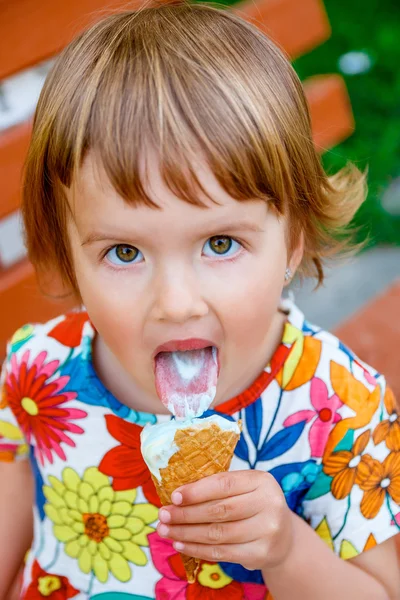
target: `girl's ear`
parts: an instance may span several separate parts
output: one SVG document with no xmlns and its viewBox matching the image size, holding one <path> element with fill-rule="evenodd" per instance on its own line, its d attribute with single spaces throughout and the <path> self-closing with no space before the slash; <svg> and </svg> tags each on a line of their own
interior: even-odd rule
<svg viewBox="0 0 400 600">
<path fill-rule="evenodd" d="M 289 261 L 287 267 L 289 270 L 291 276 L 286 279 L 285 277 L 285 287 L 289 284 L 293 278 L 298 268 L 301 263 L 304 253 L 304 233 L 305 232 L 301 231 L 296 244 L 292 249 L 292 251 L 289 257 Z"/>
</svg>

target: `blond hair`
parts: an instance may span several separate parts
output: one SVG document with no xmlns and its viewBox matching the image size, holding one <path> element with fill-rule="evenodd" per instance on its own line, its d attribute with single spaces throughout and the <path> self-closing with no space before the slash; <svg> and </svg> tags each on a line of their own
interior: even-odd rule
<svg viewBox="0 0 400 600">
<path fill-rule="evenodd" d="M 261 31 L 231 12 L 209 6 L 185 3 L 167 4 L 114 14 L 102 19 L 76 38 L 59 56 L 43 87 L 35 115 L 32 139 L 25 167 L 22 208 L 29 256 L 38 271 L 56 267 L 67 285 L 79 296 L 67 238 L 68 208 L 64 190 L 70 187 L 89 148 L 98 156 L 114 188 L 129 203 L 155 205 L 147 193 L 139 172 L 140 158 L 147 146 L 157 150 L 164 181 L 175 194 L 187 202 L 200 205 L 199 190 L 204 191 L 193 170 L 193 160 L 201 152 L 221 186 L 236 200 L 263 199 L 289 218 L 289 246 L 304 232 L 305 249 L 300 271 L 304 276 L 315 276 L 320 284 L 323 280 L 323 260 L 344 248 L 344 230 L 365 197 L 365 178 L 353 164 L 331 177 L 326 176 L 312 140 L 309 112 L 301 83 L 286 57 Z"/>
</svg>

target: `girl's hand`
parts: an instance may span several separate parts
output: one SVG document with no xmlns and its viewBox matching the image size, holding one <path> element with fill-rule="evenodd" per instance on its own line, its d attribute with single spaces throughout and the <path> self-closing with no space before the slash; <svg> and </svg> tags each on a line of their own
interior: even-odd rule
<svg viewBox="0 0 400 600">
<path fill-rule="evenodd" d="M 292 522 L 293 516 L 287 505 L 282 491 L 275 479 L 267 473 L 255 470 L 245 470 L 217 474 L 177 489 L 172 496 L 173 506 L 161 508 L 159 514 L 160 522 L 157 529 L 160 536 L 174 540 L 174 549 L 185 554 L 211 562 L 227 562 L 238 563 L 248 569 L 270 569 L 282 563 L 289 553 L 292 537 Z"/>
</svg>

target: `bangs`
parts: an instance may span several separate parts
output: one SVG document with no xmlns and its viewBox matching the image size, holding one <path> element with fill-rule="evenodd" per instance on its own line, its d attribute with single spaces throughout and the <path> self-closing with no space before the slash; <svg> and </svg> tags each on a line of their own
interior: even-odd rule
<svg viewBox="0 0 400 600">
<path fill-rule="evenodd" d="M 67 286 L 79 297 L 67 226 L 71 215 L 66 192 L 77 179 L 86 155 L 92 152 L 97 164 L 103 168 L 113 188 L 129 204 L 144 204 L 157 209 L 157 204 L 150 194 L 152 177 L 148 157 L 155 156 L 162 180 L 175 196 L 197 206 L 205 206 L 210 197 L 199 181 L 199 164 L 208 168 L 226 193 L 238 201 L 257 199 L 266 201 L 287 218 L 288 252 L 304 237 L 304 253 L 300 273 L 323 281 L 323 260 L 344 249 L 348 224 L 366 196 L 365 176 L 353 165 L 328 178 L 313 145 L 309 112 L 301 83 L 286 57 L 261 31 L 231 12 L 183 0 L 182 4 L 168 4 L 110 15 L 93 25 L 69 44 L 59 56 L 44 84 L 35 113 L 32 136 L 25 164 L 21 206 L 29 256 L 37 271 L 57 270 Z"/>
<path fill-rule="evenodd" d="M 209 197 L 196 175 L 194 166 L 202 159 L 226 192 L 237 200 L 264 199 L 273 203 L 279 211 L 283 213 L 285 199 L 295 196 L 287 132 L 291 127 L 280 125 L 279 113 L 282 102 L 293 105 L 292 80 L 285 99 L 279 86 L 279 102 L 271 84 L 271 75 L 285 59 L 257 33 L 248 36 L 242 22 L 236 23 L 235 17 L 221 13 L 217 19 L 209 7 L 192 18 L 190 6 L 182 6 L 180 12 L 176 6 L 171 8 L 145 9 L 133 15 L 129 13 L 114 16 L 98 27 L 96 45 L 102 51 L 90 53 L 77 68 L 85 75 L 76 78 L 75 94 L 65 94 L 69 101 L 59 111 L 55 122 L 57 150 L 49 153 L 50 180 L 57 178 L 69 188 L 88 150 L 92 151 L 100 161 L 112 185 L 121 197 L 130 204 L 144 203 L 149 206 L 158 206 L 148 193 L 148 181 L 151 174 L 145 166 L 148 151 L 156 154 L 163 181 L 176 196 L 192 204 L 203 205 L 202 196 Z M 253 70 L 249 69 L 249 53 L 252 61 L 259 60 Z M 108 40 L 111 21 L 114 34 L 113 41 Z"/>
</svg>

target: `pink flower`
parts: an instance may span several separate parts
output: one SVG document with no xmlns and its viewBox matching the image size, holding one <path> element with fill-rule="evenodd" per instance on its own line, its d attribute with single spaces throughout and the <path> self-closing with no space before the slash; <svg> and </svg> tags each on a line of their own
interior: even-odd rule
<svg viewBox="0 0 400 600">
<path fill-rule="evenodd" d="M 237 582 L 223 572 L 220 566 L 214 563 L 202 563 L 196 582 L 192 584 L 188 584 L 182 561 L 179 554 L 175 551 L 170 541 L 162 538 L 155 532 L 148 536 L 151 555 L 154 565 L 163 577 L 156 585 L 156 599 L 162 600 L 264 600 L 267 594 L 266 586 L 258 584 Z"/>
<path fill-rule="evenodd" d="M 70 434 L 82 434 L 85 430 L 70 421 L 86 418 L 87 412 L 66 405 L 78 395 L 74 392 L 63 391 L 69 380 L 68 375 L 52 379 L 59 366 L 59 360 L 53 360 L 46 363 L 47 354 L 45 350 L 34 358 L 30 359 L 30 351 L 28 350 L 22 355 L 19 365 L 15 353 L 11 358 L 11 371 L 6 378 L 5 387 L 6 401 L 14 413 L 28 444 L 35 442 L 35 453 L 42 466 L 45 458 L 52 464 L 54 451 L 63 461 L 67 459 L 61 443 L 74 447 L 76 443 L 71 439 Z"/>
<path fill-rule="evenodd" d="M 311 403 L 315 410 L 301 410 L 288 417 L 284 422 L 284 426 L 287 427 L 303 421 L 309 422 L 314 419 L 309 432 L 309 439 L 312 457 L 322 457 L 324 450 L 332 425 L 339 421 L 341 417 L 336 411 L 343 405 L 336 393 L 328 398 L 328 390 L 326 384 L 320 378 L 313 378 L 311 382 L 310 397 Z"/>
<path fill-rule="evenodd" d="M 394 519 L 391 520 L 391 525 L 397 525 L 397 527 L 400 527 L 400 512 L 395 515 L 394 514 Z"/>
</svg>

